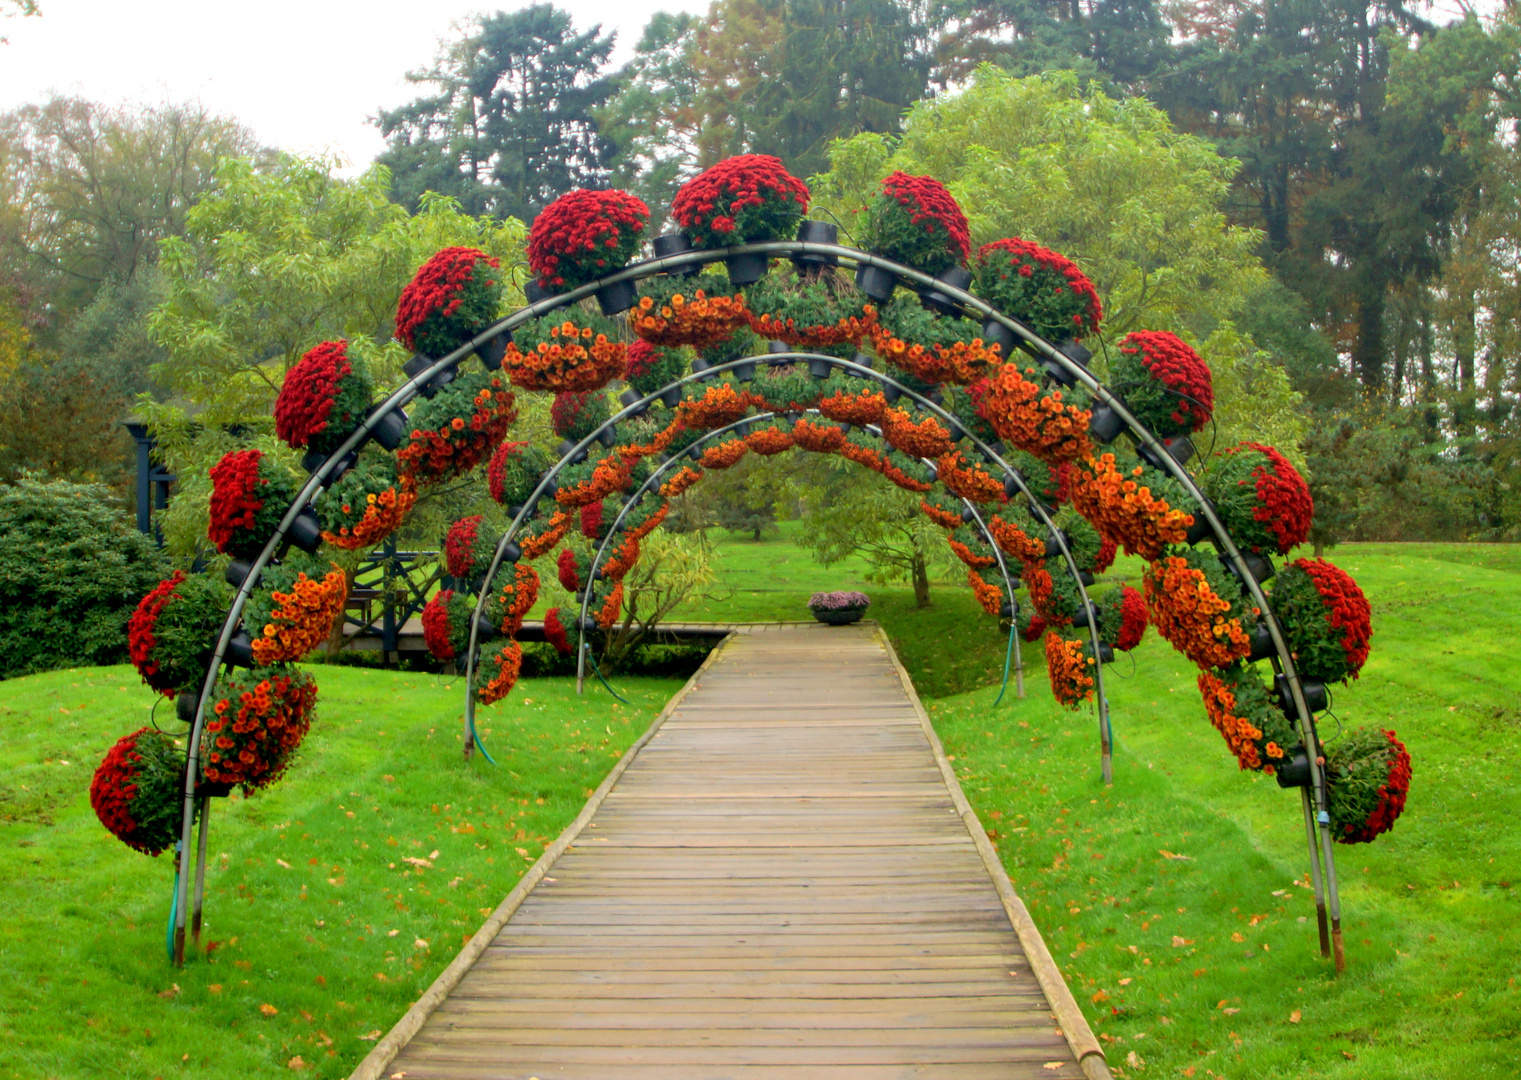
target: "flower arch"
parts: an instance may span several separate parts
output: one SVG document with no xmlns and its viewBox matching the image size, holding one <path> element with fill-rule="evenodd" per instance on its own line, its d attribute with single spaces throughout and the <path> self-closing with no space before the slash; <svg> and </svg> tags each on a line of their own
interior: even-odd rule
<svg viewBox="0 0 1521 1080">
<path fill-rule="evenodd" d="M 989 612 L 1019 617 L 1002 591 L 979 575 L 990 556 L 1010 583 L 1005 557 L 1019 558 L 1033 604 L 1027 640 L 1044 624 L 1053 689 L 1067 703 L 1101 688 L 1104 626 L 1132 645 L 1148 614 L 1164 638 L 1199 665 L 1206 712 L 1245 768 L 1260 768 L 1301 791 L 1324 952 L 1342 958 L 1333 841 L 1364 842 L 1393 825 L 1409 786 L 1410 756 L 1391 731 L 1326 746 L 1315 727 L 1326 686 L 1303 677 L 1298 657 L 1312 657 L 1315 679 L 1356 678 L 1372 635 L 1366 600 L 1348 576 L 1316 559 L 1285 566 L 1270 596 L 1271 554 L 1287 555 L 1312 511 L 1300 476 L 1273 450 L 1250 443 L 1199 478 L 1187 466 L 1211 404 L 1208 365 L 1174 336 L 1136 331 L 1119 344 L 1123 393 L 1097 379 L 1079 340 L 1050 341 L 1028 325 L 1092 332 L 1100 316 L 1074 263 L 1023 241 L 984 250 L 974 268 L 944 187 L 892 176 L 870 218 L 866 252 L 838 244 L 833 226 L 806 218 L 807 187 L 780 176 L 776 160 L 750 154 L 721 166 L 744 197 L 701 229 L 713 207 L 694 180 L 690 232 L 656 237 L 651 259 L 612 268 L 605 252 L 634 251 L 645 220 L 621 193 L 579 193 L 538 236 L 527 305 L 498 319 L 503 275 L 495 262 L 473 249 L 447 248 L 422 268 L 399 304 L 398 334 L 425 348 L 406 365 L 407 381 L 365 412 L 333 349 L 310 363 L 311 383 L 295 387 L 308 432 L 307 479 L 298 484 L 267 461 L 243 457 L 223 468 L 229 486 L 212 500 L 231 509 L 212 526 L 222 549 L 244 557 L 228 572 L 235 591 L 208 660 L 186 666 L 167 644 L 209 625 L 207 597 L 179 581 L 154 591 L 136 621 L 134 649 L 190 726 L 181 842 L 187 852 L 204 789 L 207 720 L 226 715 L 240 692 L 244 711 L 278 719 L 282 746 L 304 733 L 312 693 L 278 669 L 258 682 L 221 676 L 223 662 L 253 666 L 244 616 L 268 569 L 293 545 L 314 553 L 325 538 L 374 543 L 399 525 L 419 489 L 490 462 L 492 495 L 515 509 L 458 635 L 470 674 L 465 713 L 512 688 L 521 655 L 512 639 L 538 588 L 531 560 L 550 551 L 572 526 L 572 511 L 651 481 L 650 462 L 765 414 L 768 430 L 746 433 L 746 452 L 792 443 L 870 463 L 872 450 L 852 441 L 845 425 L 870 425 L 904 462 L 933 460 L 933 480 L 972 513 L 991 555 L 952 537 Z M 621 409 L 564 442 L 554 460 L 531 447 L 501 456 L 516 415 L 514 391 L 587 391 L 627 377 Z M 1132 589 L 1099 606 L 1089 601 L 1078 556 L 1097 567 L 1119 547 L 1148 561 L 1144 599 Z M 695 361 L 627 364 L 630 334 L 651 345 L 697 347 Z M 659 404 L 673 415 L 647 442 L 618 444 L 616 427 Z M 179 872 L 175 958 L 182 959 L 190 859 Z M 1068 501 L 1090 532 L 1067 537 L 1051 519 L 1055 504 Z M 657 489 L 665 497 L 701 479 L 698 466 L 682 464 Z M 922 505 L 948 531 L 960 525 L 953 500 Z M 280 611 L 331 610 L 292 587 Z M 894 459 L 879 470 L 901 486 L 927 483 Z M 509 644 L 481 658 L 482 637 L 495 625 Z M 1031 531 L 1003 509 L 1012 498 L 1028 507 Z M 509 563 L 514 579 L 495 592 L 492 579 Z M 936 398 L 941 386 L 955 389 L 959 410 Z M 1031 292 L 1049 271 L 1054 275 L 1050 296 Z M 282 760 L 269 759 L 258 775 L 278 775 Z M 757 381 L 761 363 L 787 374 Z M 1106 449 L 1125 433 L 1134 450 Z M 460 370 L 473 353 L 485 370 Z M 1270 684 L 1252 665 L 1270 662 Z"/>
</svg>

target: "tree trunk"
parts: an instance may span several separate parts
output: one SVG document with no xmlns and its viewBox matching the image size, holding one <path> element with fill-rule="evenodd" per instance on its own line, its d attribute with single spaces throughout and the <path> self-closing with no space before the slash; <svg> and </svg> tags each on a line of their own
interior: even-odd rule
<svg viewBox="0 0 1521 1080">
<path fill-rule="evenodd" d="M 1454 422 L 1459 437 L 1471 437 L 1474 433 L 1474 417 L 1476 397 L 1475 354 L 1476 326 L 1476 312 L 1472 291 L 1466 290 L 1458 300 L 1457 311 L 1453 320 L 1453 341 L 1457 393 L 1454 398 Z M 1464 455 L 1471 454 L 1472 447 L 1460 444 L 1459 452 Z"/>
<path fill-rule="evenodd" d="M 929 583 L 927 573 L 927 565 L 923 555 L 916 552 L 914 556 L 912 567 L 912 576 L 916 609 L 926 608 L 930 605 L 929 596 Z"/>
<path fill-rule="evenodd" d="M 1386 290 L 1383 274 L 1371 274 L 1363 289 L 1359 301 L 1359 325 L 1353 349 L 1353 367 L 1364 394 L 1370 398 L 1382 393 L 1385 381 L 1384 360 L 1385 347 L 1383 322 L 1385 310 Z"/>
</svg>

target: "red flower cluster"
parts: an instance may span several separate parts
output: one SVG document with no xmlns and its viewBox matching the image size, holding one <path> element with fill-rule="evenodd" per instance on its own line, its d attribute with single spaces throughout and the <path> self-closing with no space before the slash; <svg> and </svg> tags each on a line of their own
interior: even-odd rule
<svg viewBox="0 0 1521 1080">
<path fill-rule="evenodd" d="M 426 261 L 401 293 L 395 317 L 395 337 L 409 348 L 417 348 L 417 334 L 431 315 L 446 318 L 455 315 L 465 300 L 465 291 L 475 277 L 478 263 L 484 263 L 493 270 L 499 268 L 500 261 L 475 248 L 458 246 L 442 249 Z"/>
<path fill-rule="evenodd" d="M 552 645 L 560 655 L 567 656 L 573 651 L 567 635 L 566 629 L 559 616 L 559 607 L 546 610 L 543 619 L 543 630 L 546 641 Z"/>
<path fill-rule="evenodd" d="M 153 749 L 150 744 L 138 745 L 143 740 L 160 740 L 166 744 L 168 739 L 147 726 L 124 737 L 114 744 L 94 774 L 90 787 L 90 802 L 98 818 L 108 831 L 133 849 L 155 857 L 173 843 L 178 834 L 178 818 L 172 812 L 176 804 L 169 797 L 168 776 L 157 776 L 158 783 L 148 783 L 144 771 L 157 763 L 146 759 L 142 752 L 144 748 Z M 134 813 L 141 796 L 163 804 L 141 807 L 152 820 L 139 821 Z M 160 745 L 157 757 L 162 758 L 164 749 Z"/>
<path fill-rule="evenodd" d="M 1163 438 L 1176 433 L 1194 433 L 1209 423 L 1213 410 L 1212 376 L 1209 367 L 1189 345 L 1174 334 L 1164 331 L 1134 331 L 1122 338 L 1117 349 L 1124 356 L 1139 361 L 1139 366 L 1170 393 L 1154 410 L 1140 407 L 1146 396 L 1144 388 L 1123 387 L 1125 399 L 1142 422 L 1154 422 Z M 1124 384 L 1130 380 L 1120 371 L 1116 371 L 1116 382 Z M 1171 421 L 1171 427 L 1163 426 L 1161 418 Z M 1155 416 L 1142 415 L 1143 411 Z"/>
<path fill-rule="evenodd" d="M 468 580 L 485 570 L 485 560 L 478 558 L 475 548 L 483 519 L 483 515 L 472 515 L 460 519 L 451 524 L 445 540 L 446 569 L 449 575 L 457 580 Z"/>
<path fill-rule="evenodd" d="M 1318 591 L 1332 627 L 1342 632 L 1341 644 L 1345 653 L 1348 672 L 1355 679 L 1368 658 L 1373 630 L 1371 624 L 1371 607 L 1361 589 L 1351 577 L 1334 564 L 1322 559 L 1301 558 L 1289 565 L 1308 573 Z"/>
<path fill-rule="evenodd" d="M 169 697 L 173 697 L 179 692 L 177 686 L 164 685 L 162 680 L 156 679 L 162 665 L 152 655 L 157 643 L 153 634 L 154 624 L 166 606 L 174 599 L 177 586 L 186 579 L 184 572 L 176 570 L 171 577 L 162 581 L 141 600 L 128 622 L 129 657 L 146 684 Z"/>
<path fill-rule="evenodd" d="M 420 617 L 423 629 L 424 642 L 430 654 L 440 661 L 448 661 L 456 658 L 451 638 L 449 603 L 455 594 L 454 590 L 444 589 L 437 593 L 424 605 Z"/>
<path fill-rule="evenodd" d="M 582 561 L 572 549 L 566 548 L 561 551 L 557 559 L 557 577 L 562 587 L 570 592 L 582 591 L 585 572 Z"/>
<path fill-rule="evenodd" d="M 1069 259 L 1057 252 L 1016 236 L 981 246 L 976 257 L 979 291 L 998 307 L 1030 324 L 1037 333 L 1060 340 L 1083 337 L 1096 332 L 1102 320 L 1102 306 L 1092 281 Z"/>
<path fill-rule="evenodd" d="M 1306 540 L 1313 520 L 1314 504 L 1308 485 L 1296 468 L 1272 446 L 1250 442 L 1223 450 L 1224 460 L 1214 466 L 1206 479 L 1207 493 L 1213 498 L 1234 538 L 1256 553 L 1269 546 L 1282 555 Z"/>
<path fill-rule="evenodd" d="M 327 449 L 332 440 L 318 438 L 335 426 L 345 435 L 357 425 L 361 412 L 369 403 L 371 392 L 368 382 L 355 372 L 346 355 L 346 340 L 323 342 L 307 352 L 287 374 L 275 403 L 273 413 L 277 437 L 297 449 L 313 444 L 316 449 Z M 340 404 L 339 415 L 332 415 L 336 404 Z"/>
<path fill-rule="evenodd" d="M 207 761 L 204 770 L 205 779 L 214 783 L 239 784 L 247 791 L 267 786 L 280 776 L 309 729 L 317 696 L 316 682 L 293 668 L 262 668 L 246 675 L 226 674 L 218 685 L 219 698 L 206 725 Z"/>
<path fill-rule="evenodd" d="M 779 158 L 770 155 L 748 154 L 731 157 L 709 168 L 682 186 L 672 203 L 671 214 L 699 247 L 718 247 L 748 241 L 779 239 L 794 228 L 808 208 L 810 195 L 806 185 L 788 172 Z"/>
<path fill-rule="evenodd" d="M 1120 602 L 1121 626 L 1113 647 L 1117 650 L 1128 652 L 1140 644 L 1148 624 L 1148 613 L 1144 597 L 1139 591 L 1130 586 L 1126 585 L 1121 587 L 1122 598 Z"/>
<path fill-rule="evenodd" d="M 1405 805 L 1412 776 L 1412 761 L 1407 749 L 1391 729 L 1381 731 L 1388 741 L 1390 749 L 1386 778 L 1377 790 L 1377 805 L 1359 828 L 1349 823 L 1343 824 L 1343 833 L 1335 838 L 1345 843 L 1369 843 L 1380 834 L 1390 830 L 1402 812 Z"/>
<path fill-rule="evenodd" d="M 944 184 L 930 176 L 913 176 L 896 170 L 882 181 L 882 193 L 909 211 L 911 223 L 921 225 L 928 234 L 943 233 L 948 247 L 955 257 L 956 262 L 964 262 L 970 253 L 970 236 L 967 218 Z"/>
<path fill-rule="evenodd" d="M 208 536 L 220 552 L 241 556 L 255 554 L 273 532 L 295 492 L 288 478 L 273 465 L 265 466 L 263 453 L 256 449 L 230 452 L 208 471 L 214 486 L 210 500 Z"/>
<path fill-rule="evenodd" d="M 557 198 L 535 217 L 529 232 L 526 251 L 530 268 L 544 287 L 572 288 L 592 281 L 624 265 L 632 255 L 649 220 L 649 206 L 626 191 L 616 190 L 574 190 Z"/>
</svg>

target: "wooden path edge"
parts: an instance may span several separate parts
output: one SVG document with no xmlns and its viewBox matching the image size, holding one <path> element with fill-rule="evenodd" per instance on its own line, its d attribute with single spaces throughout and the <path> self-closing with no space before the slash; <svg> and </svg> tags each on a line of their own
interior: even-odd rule
<svg viewBox="0 0 1521 1080">
<path fill-rule="evenodd" d="M 542 854 L 449 965 L 354 1069 L 348 1080 L 381 1080 L 384 1072 L 421 1028 L 431 1014 L 444 1002 L 563 852 L 573 843 L 602 804 L 610 791 L 639 753 L 736 636 L 732 632 L 713 649 L 700 667 L 667 703 L 641 737 L 625 752 L 589 799 L 579 815 Z"/>
<path fill-rule="evenodd" d="M 930 719 L 886 632 L 878 624 L 874 631 L 885 650 L 916 713 L 962 822 L 967 829 L 992 881 L 1039 984 L 1056 1016 L 1061 1030 L 1088 1080 L 1113 1080 L 1104 1052 L 1071 992 L 1023 901 L 1019 896 L 975 812 L 967 800 Z"/>
</svg>

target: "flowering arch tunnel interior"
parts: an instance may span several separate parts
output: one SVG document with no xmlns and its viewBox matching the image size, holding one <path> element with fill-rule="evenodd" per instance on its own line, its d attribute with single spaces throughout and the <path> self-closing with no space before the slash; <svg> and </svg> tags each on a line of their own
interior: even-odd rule
<svg viewBox="0 0 1521 1080">
<path fill-rule="evenodd" d="M 509 509 L 511 523 L 499 537 L 468 531 L 472 599 L 451 594 L 434 607 L 439 648 L 464 661 L 466 754 L 475 747 L 475 712 L 513 689 L 522 653 L 513 639 L 539 592 L 531 562 L 561 544 L 577 515 L 596 549 L 590 559 L 571 557 L 561 582 L 576 587 L 581 608 L 567 630 L 574 640 L 582 681 L 591 640 L 619 614 L 623 575 L 638 560 L 640 540 L 661 523 L 669 499 L 750 450 L 840 453 L 921 494 L 923 511 L 946 531 L 990 617 L 1010 620 L 1010 633 L 1045 627 L 1053 691 L 1065 705 L 1094 699 L 1098 712 L 1103 780 L 1112 779 L 1102 663 L 1140 638 L 1129 615 L 1139 612 L 1200 667 L 1205 706 L 1243 767 L 1275 771 L 1282 787 L 1299 787 L 1324 954 L 1343 964 L 1333 841 L 1372 840 L 1403 806 L 1409 758 L 1390 732 L 1360 753 L 1387 765 L 1388 782 L 1362 803 L 1346 795 L 1352 766 L 1319 740 L 1315 713 L 1326 706 L 1325 682 L 1357 675 L 1371 633 L 1357 586 L 1328 563 L 1300 559 L 1265 588 L 1275 569 L 1265 552 L 1295 546 L 1272 499 L 1294 500 L 1304 482 L 1274 450 L 1251 443 L 1216 456 L 1203 483 L 1187 467 L 1194 449 L 1186 436 L 1209 420 L 1208 368 L 1179 338 L 1130 334 L 1119 344 L 1129 374 L 1106 386 L 1076 340 L 1055 341 L 1049 296 L 1011 302 L 1009 291 L 1050 270 L 1074 287 L 1081 272 L 1063 258 L 1020 240 L 985 245 L 967 269 L 970 246 L 961 241 L 957 258 L 919 259 L 888 227 L 864 251 L 837 243 L 835 228 L 798 213 L 721 244 L 698 217 L 681 218 L 686 231 L 656 238 L 653 257 L 624 266 L 634 252 L 624 192 L 579 192 L 565 197 L 616 210 L 606 247 L 612 251 L 572 275 L 543 256 L 557 202 L 534 222 L 528 304 L 497 319 L 502 275 L 481 252 L 447 248 L 421 269 L 398 309 L 398 337 L 415 350 L 408 380 L 373 406 L 338 342 L 315 348 L 292 372 L 276 406 L 277 431 L 307 453 L 300 485 L 271 471 L 255 450 L 229 456 L 213 472 L 212 539 L 235 559 L 229 605 L 192 602 L 193 584 L 178 574 L 145 599 L 134 617 L 133 658 L 152 687 L 178 699 L 179 716 L 190 727 L 174 835 L 180 852 L 173 909 L 173 961 L 183 963 L 187 924 L 198 934 L 205 869 L 207 798 L 239 783 L 257 788 L 284 768 L 259 756 L 299 741 L 308 718 L 310 680 L 285 667 L 326 635 L 333 579 L 290 550 L 370 546 L 397 528 L 418 488 L 489 462 L 491 496 Z M 505 440 L 517 391 L 595 392 L 626 375 L 630 386 L 619 402 L 566 435 L 556 456 Z M 1133 589 L 1106 611 L 1085 586 L 1118 546 L 1149 561 L 1144 602 Z M 956 249 L 955 218 L 931 189 L 884 182 L 884 199 L 951 223 L 945 230 Z M 170 653 L 193 613 L 214 643 L 188 660 Z M 223 664 L 265 667 L 257 692 L 231 692 L 240 686 Z M 1104 447 L 1124 433 L 1140 459 L 1127 473 Z M 133 805 L 119 804 L 116 828 L 91 789 L 103 821 L 130 844 Z M 691 364 L 651 351 L 699 345 Z M 620 444 L 620 425 L 641 424 L 645 442 Z M 636 374 L 627 353 L 642 346 L 653 362 Z M 1059 527 L 1054 504 L 1069 501 L 1075 514 Z M 1271 664 L 1273 684 L 1265 686 L 1251 665 Z M 1022 615 L 1014 589 L 1028 588 L 1030 610 Z M 1375 807 L 1355 821 L 1346 805 Z"/>
</svg>

